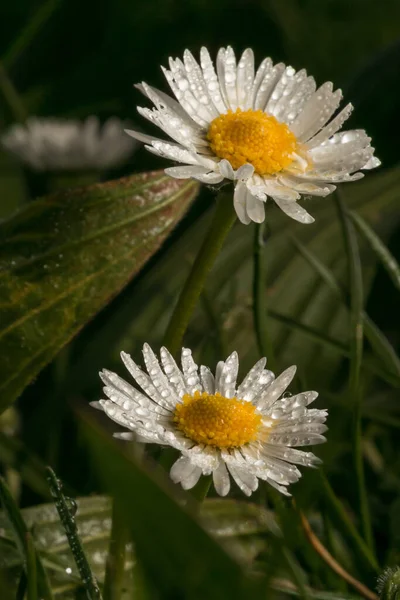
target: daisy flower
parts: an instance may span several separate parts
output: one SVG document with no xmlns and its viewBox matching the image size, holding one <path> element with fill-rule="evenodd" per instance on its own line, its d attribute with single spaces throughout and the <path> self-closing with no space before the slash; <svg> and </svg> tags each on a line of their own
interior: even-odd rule
<svg viewBox="0 0 400 600">
<path fill-rule="evenodd" d="M 1 138 L 1 144 L 32 169 L 36 171 L 92 171 L 103 170 L 117 166 L 123 163 L 131 153 L 135 143 L 124 134 L 124 123 L 117 118 L 111 118 L 101 125 L 97 117 L 91 116 L 84 121 L 31 117 L 24 125 L 14 124 Z"/>
<path fill-rule="evenodd" d="M 334 92 L 331 81 L 316 89 L 315 80 L 303 69 L 297 72 L 291 67 L 281 63 L 274 65 L 270 58 L 265 58 L 255 72 L 253 51 L 246 48 L 237 64 L 233 49 L 229 47 L 219 49 L 215 68 L 207 49 L 202 47 L 199 64 L 187 49 L 182 60 L 169 58 L 169 69 L 162 70 L 177 100 L 143 82 L 138 87 L 155 105 L 154 109 L 138 108 L 139 113 L 164 131 L 174 141 L 167 141 L 134 131 L 126 132 L 146 144 L 146 148 L 156 154 L 185 165 L 164 169 L 167 174 L 176 178 L 194 178 L 206 184 L 217 184 L 225 180 L 233 180 L 235 185 L 234 205 L 241 223 L 262 222 L 265 217 L 265 204 L 268 196 L 289 216 L 303 224 L 315 221 L 298 202 L 302 194 L 320 196 L 325 196 L 334 191 L 336 183 L 357 180 L 363 176 L 358 169 L 372 169 L 380 164 L 364 130 L 353 130 L 337 133 L 352 111 L 352 105 L 348 104 L 332 118 L 340 103 L 342 96 L 341 89 Z"/>
<path fill-rule="evenodd" d="M 259 479 L 264 480 L 284 494 L 288 495 L 287 486 L 300 478 L 301 474 L 296 465 L 315 466 L 321 461 L 312 453 L 299 450 L 293 447 L 323 443 L 327 411 L 307 408 L 319 395 L 314 391 L 282 396 L 294 377 L 296 367 L 292 366 L 275 379 L 274 374 L 265 368 L 266 358 L 259 360 L 246 376 L 239 386 L 236 381 L 239 367 L 238 355 L 235 351 L 224 361 L 219 362 L 214 375 L 209 368 L 195 364 L 190 350 L 182 348 L 181 370 L 166 348 L 160 348 L 160 362 L 148 344 L 144 344 L 143 351 L 147 374 L 125 352 L 121 353 L 122 360 L 141 391 L 114 373 L 103 369 L 100 375 L 105 385 L 103 392 L 107 398 L 93 404 L 104 411 L 112 420 L 132 431 L 114 434 L 117 438 L 170 446 L 182 453 L 171 469 L 170 476 L 175 483 L 180 483 L 184 489 L 191 489 L 202 475 L 212 475 L 215 488 L 219 495 L 224 496 L 230 491 L 230 475 L 244 493 L 248 496 L 257 489 Z"/>
</svg>

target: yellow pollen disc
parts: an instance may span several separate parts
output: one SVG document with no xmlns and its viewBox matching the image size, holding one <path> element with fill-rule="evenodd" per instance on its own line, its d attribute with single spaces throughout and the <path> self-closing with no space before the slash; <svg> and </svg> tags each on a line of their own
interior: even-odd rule
<svg viewBox="0 0 400 600">
<path fill-rule="evenodd" d="M 251 403 L 235 398 L 225 398 L 218 393 L 211 395 L 204 393 L 197 392 L 192 396 L 187 394 L 183 396 L 182 403 L 176 406 L 174 417 L 174 421 L 179 429 L 189 438 L 196 442 L 221 448 L 228 448 L 239 447 L 255 439 L 261 423 L 261 415 L 257 414 L 255 408 Z"/>
<path fill-rule="evenodd" d="M 227 159 L 235 170 L 247 163 L 252 164 L 259 175 L 271 175 L 280 171 L 288 166 L 292 161 L 291 155 L 296 151 L 297 140 L 286 124 L 278 122 L 276 118 L 259 110 L 251 110 L 243 111 L 239 108 L 234 112 L 230 111 L 217 117 L 211 122 L 207 136 L 212 150 L 220 159 Z"/>
</svg>

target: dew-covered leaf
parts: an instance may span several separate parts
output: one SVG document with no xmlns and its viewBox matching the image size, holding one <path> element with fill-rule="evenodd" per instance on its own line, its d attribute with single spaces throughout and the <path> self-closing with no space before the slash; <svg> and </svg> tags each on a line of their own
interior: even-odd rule
<svg viewBox="0 0 400 600">
<path fill-rule="evenodd" d="M 202 506 L 200 518 L 207 531 L 221 541 L 241 562 L 250 563 L 265 546 L 264 536 L 269 531 L 268 522 L 271 516 L 265 509 L 249 502 L 215 498 L 206 500 Z M 66 598 L 68 593 L 79 587 L 79 578 L 66 536 L 54 504 L 48 503 L 21 510 L 27 528 L 32 532 L 35 544 L 41 555 L 43 564 L 51 574 L 52 586 L 55 591 L 65 589 L 60 597 Z M 103 580 L 111 526 L 111 500 L 103 495 L 77 498 L 75 518 L 84 549 L 96 577 L 99 581 Z M 0 569 L 17 570 L 21 565 L 21 557 L 15 546 L 9 524 L 3 512 L 0 511 Z M 125 585 L 128 592 L 132 587 L 131 573 L 133 558 L 130 546 L 128 545 Z"/>
<path fill-rule="evenodd" d="M 54 356 L 60 348 L 120 290 L 155 252 L 180 218 L 197 192 L 198 186 L 194 182 L 171 179 L 160 172 L 151 172 L 102 184 L 61 192 L 33 203 L 0 225 L 0 351 L 2 355 L 0 370 L 0 409 L 4 409 Z"/>
</svg>

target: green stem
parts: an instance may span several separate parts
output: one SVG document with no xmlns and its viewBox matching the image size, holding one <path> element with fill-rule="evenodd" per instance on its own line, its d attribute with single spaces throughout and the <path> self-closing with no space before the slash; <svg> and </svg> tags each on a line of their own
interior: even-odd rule
<svg viewBox="0 0 400 600">
<path fill-rule="evenodd" d="M 265 288 L 266 274 L 265 245 L 266 221 L 255 227 L 253 256 L 254 260 L 253 281 L 253 314 L 256 336 L 260 355 L 267 357 L 270 368 L 274 371 L 276 366 L 275 361 L 272 342 L 270 337 L 266 300 L 266 286 Z"/>
<path fill-rule="evenodd" d="M 200 503 L 206 498 L 210 488 L 212 481 L 212 476 L 210 475 L 204 476 L 204 474 L 196 485 L 191 491 L 192 496 Z"/>
<path fill-rule="evenodd" d="M 126 546 L 128 539 L 128 530 L 124 519 L 117 501 L 114 498 L 112 513 L 112 524 L 109 548 L 106 564 L 105 576 L 103 592 L 103 596 L 104 600 L 120 600 L 123 590 L 124 570 L 125 566 Z"/>
<path fill-rule="evenodd" d="M 15 120 L 23 123 L 27 119 L 28 115 L 21 99 L 15 87 L 1 61 L 0 62 L 0 90 L 6 103 L 8 106 Z"/>
<path fill-rule="evenodd" d="M 188 325 L 193 311 L 204 286 L 205 280 L 215 261 L 230 230 L 236 219 L 232 199 L 232 195 L 222 191 L 218 198 L 213 221 L 195 260 L 188 278 L 183 288 L 173 313 L 164 338 L 164 344 L 174 356 L 181 346 L 183 337 Z"/>
</svg>

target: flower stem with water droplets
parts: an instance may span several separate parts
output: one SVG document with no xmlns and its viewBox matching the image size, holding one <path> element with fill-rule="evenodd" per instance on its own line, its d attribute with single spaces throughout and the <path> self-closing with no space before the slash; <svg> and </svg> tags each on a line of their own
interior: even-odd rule
<svg viewBox="0 0 400 600">
<path fill-rule="evenodd" d="M 197 256 L 194 262 L 190 273 L 182 290 L 169 323 L 164 339 L 164 344 L 172 354 L 176 355 L 181 346 L 184 335 L 197 302 L 204 286 L 205 281 L 221 249 L 224 242 L 236 219 L 236 214 L 233 206 L 232 195 L 226 192 L 221 192 L 217 199 L 217 204 L 212 222 Z"/>
<path fill-rule="evenodd" d="M 97 582 L 92 572 L 84 551 L 78 532 L 76 522 L 62 490 L 61 482 L 57 478 L 53 470 L 47 466 L 47 478 L 52 496 L 53 496 L 60 520 L 63 526 L 80 576 L 88 598 L 90 600 L 102 600 L 101 593 Z"/>
</svg>

